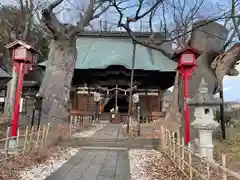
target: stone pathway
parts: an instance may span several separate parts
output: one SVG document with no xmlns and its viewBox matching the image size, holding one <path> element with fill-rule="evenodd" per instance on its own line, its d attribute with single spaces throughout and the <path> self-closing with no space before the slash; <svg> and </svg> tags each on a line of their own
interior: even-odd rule
<svg viewBox="0 0 240 180">
<path fill-rule="evenodd" d="M 130 180 L 130 169 L 128 157 L 128 151 L 122 148 L 108 149 L 102 149 L 97 147 L 94 149 L 83 149 L 81 150 L 60 168 L 44 180 Z M 103 128 L 95 133 L 91 138 L 94 139 L 116 139 L 120 137 L 124 137 L 121 125 L 119 124 L 109 124 Z"/>
<path fill-rule="evenodd" d="M 117 139 L 123 137 L 124 137 L 123 130 L 122 126 L 119 124 L 108 124 L 108 125 L 104 127 L 99 131 L 94 134 L 91 138 L 96 139 Z"/>
<path fill-rule="evenodd" d="M 130 170 L 128 158 L 128 151 L 118 151 L 108 150 L 110 151 L 102 150 L 81 150 L 66 163 L 60 168 L 55 172 L 53 173 L 47 178 L 44 180 L 130 180 Z"/>
</svg>

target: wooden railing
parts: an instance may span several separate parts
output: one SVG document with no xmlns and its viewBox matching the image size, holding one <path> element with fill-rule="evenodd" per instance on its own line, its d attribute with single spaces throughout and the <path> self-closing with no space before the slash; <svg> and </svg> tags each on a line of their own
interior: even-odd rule
<svg viewBox="0 0 240 180">
<path fill-rule="evenodd" d="M 161 129 L 161 149 L 164 154 L 168 157 L 189 180 L 198 180 L 202 179 L 207 180 L 240 180 L 240 174 L 236 172 L 229 170 L 226 166 L 226 156 L 222 153 L 222 160 L 220 164 L 213 161 L 207 158 L 201 157 L 198 153 L 194 153 L 191 149 L 191 144 L 188 148 L 184 144 L 184 139 L 180 139 L 180 133 L 173 132 L 169 129 L 162 126 Z"/>
<path fill-rule="evenodd" d="M 17 155 L 25 153 L 32 149 L 37 148 L 42 148 L 45 146 L 47 138 L 48 138 L 48 134 L 50 126 L 50 123 L 38 127 L 40 128 L 38 130 L 36 126 L 31 127 L 29 126 L 23 127 L 19 127 L 17 132 L 17 136 L 11 136 L 11 129 L 9 126 L 6 132 L 6 138 L 0 139 L 0 145 L 1 143 L 4 147 L 5 148 L 0 148 L 0 153 L 1 153 L 0 157 L 0 161 L 4 161 L 12 157 L 14 156 L 12 155 Z M 10 146 L 10 142 L 11 140 L 15 140 L 16 144 L 12 146 Z"/>
<path fill-rule="evenodd" d="M 70 118 L 70 122 L 62 123 L 50 122 L 46 124 L 40 125 L 40 127 L 34 126 L 33 127 L 29 126 L 23 126 L 18 128 L 17 132 L 17 136 L 11 136 L 11 129 L 9 126 L 6 130 L 6 138 L 0 139 L 0 162 L 5 161 L 11 158 L 28 152 L 32 150 L 40 150 L 48 147 L 49 144 L 54 143 L 55 140 L 58 141 L 58 137 L 68 135 L 66 136 L 70 136 L 77 132 L 80 126 L 87 123 L 92 124 L 94 119 L 93 115 L 71 115 Z M 13 140 L 14 139 L 16 143 L 12 146 L 9 140 Z"/>
</svg>

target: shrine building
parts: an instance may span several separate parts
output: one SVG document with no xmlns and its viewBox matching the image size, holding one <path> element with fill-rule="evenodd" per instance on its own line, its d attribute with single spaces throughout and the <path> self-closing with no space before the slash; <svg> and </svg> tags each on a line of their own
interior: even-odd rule
<svg viewBox="0 0 240 180">
<path fill-rule="evenodd" d="M 128 111 L 129 101 L 129 94 L 131 75 L 133 52 L 133 45 L 132 40 L 126 32 L 84 32 L 79 37 L 77 41 L 77 47 L 78 53 L 72 85 L 71 94 L 70 94 L 73 110 L 77 110 L 84 114 L 94 114 L 96 111 L 96 103 L 93 97 L 93 93 L 96 92 L 100 93 L 102 98 L 100 105 L 100 118 L 109 117 L 110 110 L 117 107 L 121 115 L 126 115 Z M 175 70 L 177 63 L 160 52 L 137 44 L 136 46 L 134 76 L 134 91 L 139 93 L 140 100 L 141 118 L 144 119 L 151 118 L 154 112 L 158 112 L 161 116 L 163 94 L 167 89 L 173 85 L 176 72 Z M 141 32 L 136 35 L 140 39 L 149 38 L 150 34 Z M 171 49 L 171 43 L 163 43 L 164 49 L 168 48 Z M 161 40 L 162 36 L 156 33 L 155 38 Z M 46 66 L 46 61 L 40 64 L 42 66 Z"/>
</svg>

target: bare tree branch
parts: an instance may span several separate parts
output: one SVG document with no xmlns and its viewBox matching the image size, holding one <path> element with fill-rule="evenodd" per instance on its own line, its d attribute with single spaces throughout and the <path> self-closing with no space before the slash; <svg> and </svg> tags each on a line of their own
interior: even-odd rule
<svg viewBox="0 0 240 180">
<path fill-rule="evenodd" d="M 20 8 L 23 16 L 24 9 L 24 5 L 23 0 L 19 0 Z"/>
<path fill-rule="evenodd" d="M 218 92 L 220 88 L 222 83 L 221 83 L 225 75 L 230 73 L 230 72 L 234 67 L 236 64 L 240 59 L 240 44 L 238 43 L 239 44 L 235 44 L 230 50 L 225 53 L 221 54 L 215 58 L 211 64 L 211 68 L 215 71 L 218 81 L 218 86 L 216 90 L 216 92 Z"/>
<path fill-rule="evenodd" d="M 59 5 L 64 1 L 62 0 L 55 0 L 54 2 L 50 3 L 48 7 L 42 10 L 42 20 L 45 25 L 51 33 L 54 38 L 55 38 L 59 37 L 64 36 L 65 32 L 65 28 L 62 23 L 60 23 L 56 16 L 53 12 L 53 9 Z"/>
<path fill-rule="evenodd" d="M 157 0 L 151 8 L 150 8 L 146 11 L 140 15 L 139 16 L 139 12 L 136 13 L 135 18 L 134 16 L 134 21 L 132 22 L 135 22 L 140 19 L 141 19 L 150 13 L 155 9 L 156 9 L 159 4 L 163 2 L 163 0 Z M 139 11 L 141 10 L 142 4 L 141 6 Z"/>
<path fill-rule="evenodd" d="M 61 4 L 64 0 L 55 0 L 55 1 L 49 4 L 48 9 L 49 12 L 53 11 L 54 8 Z"/>
<path fill-rule="evenodd" d="M 89 4 L 83 15 L 81 15 L 81 17 L 80 21 L 76 27 L 72 29 L 73 30 L 69 33 L 69 37 L 75 36 L 75 35 L 84 31 L 84 27 L 86 27 L 90 22 L 91 21 L 94 14 L 94 2 L 95 2 L 94 0 L 90 0 Z"/>
<path fill-rule="evenodd" d="M 33 19 L 32 15 L 34 8 L 33 0 L 29 0 L 30 1 L 28 4 L 28 0 L 27 0 L 26 1 L 26 9 L 27 13 L 26 18 L 26 23 L 24 29 L 23 35 L 23 39 L 26 40 L 28 39 L 30 29 L 32 26 L 33 21 L 32 17 Z"/>
<path fill-rule="evenodd" d="M 137 19 L 134 17 L 127 17 L 127 19 L 125 23 L 122 22 L 123 17 L 124 15 L 121 9 L 116 3 L 116 1 L 113 1 L 113 5 L 119 14 L 118 27 L 123 27 L 130 36 L 131 37 L 133 41 L 146 47 L 148 47 L 159 51 L 169 58 L 171 58 L 174 52 L 172 51 L 168 52 L 159 45 L 161 45 L 165 42 L 170 42 L 179 41 L 180 38 L 183 38 L 184 44 L 185 46 L 187 42 L 188 43 L 186 36 L 187 35 L 191 33 L 193 31 L 199 28 L 199 27 L 207 25 L 218 20 L 223 20 L 230 17 L 229 12 L 232 10 L 227 11 L 215 18 L 210 18 L 203 23 L 193 28 L 189 29 L 188 28 L 183 26 L 184 27 L 184 31 L 181 31 L 178 33 L 173 37 L 169 37 L 166 39 L 159 42 L 155 41 L 150 37 L 149 40 L 141 40 L 136 37 L 129 26 L 130 23 L 135 22 L 137 21 L 139 17 L 143 17 L 142 16 L 138 16 Z M 146 14 L 148 12 L 152 12 L 156 6 L 152 6 L 151 8 L 144 13 L 142 14 Z M 201 4 L 198 6 L 194 6 L 195 9 L 198 9 Z M 197 10 L 194 10 L 194 14 L 192 15 L 195 15 Z M 179 26 L 182 27 L 182 24 L 179 23 Z M 239 15 L 234 16 L 237 17 L 239 17 Z M 181 8 L 183 8 L 182 5 Z"/>
<path fill-rule="evenodd" d="M 162 0 L 158 0 L 154 5 L 142 14 L 141 15 L 137 15 L 140 13 L 138 12 L 137 11 L 135 17 L 131 18 L 132 17 L 127 17 L 127 19 L 125 23 L 122 23 L 123 15 L 123 13 L 116 2 L 116 0 L 114 0 L 112 4 L 114 6 L 117 11 L 119 15 L 118 27 L 123 27 L 127 32 L 129 34 L 133 41 L 144 46 L 157 50 L 161 51 L 165 56 L 170 57 L 172 56 L 172 54 L 164 50 L 159 48 L 159 46 L 165 41 L 163 41 L 157 44 L 159 45 L 154 44 L 152 40 L 150 38 L 148 41 L 144 41 L 137 39 L 133 32 L 132 31 L 129 26 L 131 24 L 129 23 L 135 22 L 140 19 L 141 19 L 146 16 L 146 15 L 150 13 L 162 2 L 163 2 Z"/>
<path fill-rule="evenodd" d="M 92 19 L 93 20 L 98 18 L 103 14 L 111 7 L 111 3 L 109 3 L 105 8 L 101 10 L 102 11 L 98 13 L 93 16 Z M 100 5 L 96 8 L 95 8 L 94 12 L 96 12 L 98 8 L 100 8 L 101 5 L 99 4 Z"/>
<path fill-rule="evenodd" d="M 101 7 L 103 2 L 100 1 L 98 5 L 94 8 L 95 2 L 95 0 L 90 0 L 90 2 L 87 8 L 83 14 L 83 16 L 80 12 L 80 21 L 76 27 L 72 29 L 70 33 L 69 32 L 69 37 L 75 36 L 75 35 L 80 33 L 84 31 L 84 27 L 90 25 L 90 21 L 91 21 L 98 18 L 108 10 L 111 5 L 111 3 L 110 3 L 102 10 L 99 13 L 95 14 L 96 11 Z"/>
<path fill-rule="evenodd" d="M 239 21 L 240 18 L 238 18 L 238 20 L 237 22 L 235 17 L 236 13 L 236 9 L 235 11 L 236 7 L 236 1 L 234 0 L 232 0 L 232 9 L 231 13 L 232 17 L 232 21 L 234 26 L 235 33 L 236 33 L 240 41 L 240 32 L 239 28 L 238 28 L 240 24 L 240 19 Z"/>
</svg>

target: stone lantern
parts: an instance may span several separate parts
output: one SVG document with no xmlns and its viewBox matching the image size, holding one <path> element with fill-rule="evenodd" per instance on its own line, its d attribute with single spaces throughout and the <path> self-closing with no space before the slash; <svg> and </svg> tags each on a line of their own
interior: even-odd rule
<svg viewBox="0 0 240 180">
<path fill-rule="evenodd" d="M 208 93 L 207 83 L 206 83 L 203 78 L 201 82 L 199 85 L 199 89 L 197 93 L 194 97 L 187 100 L 189 106 L 193 106 L 195 107 L 194 111 L 194 115 L 195 119 L 191 124 L 194 128 L 198 130 L 199 134 L 199 140 L 198 144 L 199 152 L 201 156 L 206 157 L 213 160 L 213 140 L 212 136 L 213 132 L 219 125 L 219 123 L 214 120 L 213 106 L 214 108 L 222 103 L 222 101 L 220 98 L 216 98 L 211 94 Z"/>
</svg>

